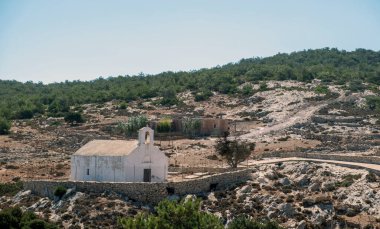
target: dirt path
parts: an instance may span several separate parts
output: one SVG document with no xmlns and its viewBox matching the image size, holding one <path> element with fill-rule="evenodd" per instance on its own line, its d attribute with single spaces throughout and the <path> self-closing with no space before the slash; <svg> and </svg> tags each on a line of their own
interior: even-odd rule
<svg viewBox="0 0 380 229">
<path fill-rule="evenodd" d="M 273 132 L 276 132 L 292 126 L 296 124 L 297 123 L 304 123 L 308 121 L 309 121 L 313 114 L 323 107 L 327 105 L 329 103 L 323 103 L 325 104 L 312 105 L 303 108 L 294 114 L 293 116 L 287 117 L 287 119 L 282 122 L 275 124 L 271 126 L 263 127 L 261 127 L 257 129 L 252 129 L 250 133 L 243 135 L 240 136 L 240 138 L 249 140 L 250 139 Z"/>
<path fill-rule="evenodd" d="M 273 125 L 270 125 L 266 127 L 261 127 L 256 129 L 252 129 L 248 134 L 241 135 L 240 138 L 245 140 L 249 140 L 253 138 L 273 132 L 277 132 L 292 126 L 298 123 L 304 123 L 310 120 L 314 113 L 326 106 L 336 101 L 342 101 L 345 97 L 344 93 L 340 93 L 339 97 L 335 99 L 328 100 L 323 102 L 319 102 L 314 104 L 310 103 L 306 106 L 300 107 L 299 110 L 292 115 L 287 117 L 283 120 L 278 122 Z"/>
<path fill-rule="evenodd" d="M 254 165 L 267 164 L 283 162 L 294 161 L 307 161 L 325 163 L 333 164 L 352 168 L 357 169 L 365 169 L 373 171 L 378 171 L 376 172 L 380 173 L 380 165 L 378 164 L 370 164 L 366 163 L 350 162 L 344 161 L 328 160 L 318 159 L 306 158 L 294 157 L 290 157 L 288 158 L 283 158 L 267 159 L 256 161 L 250 161 L 249 160 L 248 165 Z"/>
</svg>

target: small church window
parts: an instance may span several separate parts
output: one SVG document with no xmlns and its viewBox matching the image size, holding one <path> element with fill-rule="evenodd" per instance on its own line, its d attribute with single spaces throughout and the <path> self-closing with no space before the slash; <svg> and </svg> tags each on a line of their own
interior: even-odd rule
<svg viewBox="0 0 380 229">
<path fill-rule="evenodd" d="M 148 132 L 146 132 L 145 137 L 145 144 L 149 144 L 150 142 L 150 133 Z"/>
<path fill-rule="evenodd" d="M 214 122 L 214 129 L 216 129 L 216 125 L 217 126 Z"/>
<path fill-rule="evenodd" d="M 89 170 L 88 168 L 86 171 L 86 175 L 90 175 Z"/>
</svg>

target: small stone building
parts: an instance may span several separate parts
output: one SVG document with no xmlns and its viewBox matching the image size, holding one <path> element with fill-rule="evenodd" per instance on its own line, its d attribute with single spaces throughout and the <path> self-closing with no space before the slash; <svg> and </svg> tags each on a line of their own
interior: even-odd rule
<svg viewBox="0 0 380 229">
<path fill-rule="evenodd" d="M 229 131 L 230 131 L 229 122 L 229 120 L 218 118 L 205 118 L 201 119 L 201 125 L 200 134 L 202 135 L 221 136 L 224 132 Z"/>
<path fill-rule="evenodd" d="M 138 141 L 114 140 L 94 140 L 86 144 L 75 153 L 71 158 L 71 175 L 70 179 L 76 181 L 81 181 L 134 182 L 162 182 L 167 179 L 168 163 L 168 159 L 164 153 L 160 151 L 158 147 L 154 146 L 154 131 L 148 127 L 144 127 L 138 131 Z"/>
</svg>

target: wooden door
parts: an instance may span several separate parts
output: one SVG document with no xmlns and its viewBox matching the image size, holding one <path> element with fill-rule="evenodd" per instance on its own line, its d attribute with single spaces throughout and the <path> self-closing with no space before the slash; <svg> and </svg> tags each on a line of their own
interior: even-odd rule
<svg viewBox="0 0 380 229">
<path fill-rule="evenodd" d="M 144 169 L 144 173 L 143 180 L 145 182 L 151 182 L 151 169 Z"/>
</svg>

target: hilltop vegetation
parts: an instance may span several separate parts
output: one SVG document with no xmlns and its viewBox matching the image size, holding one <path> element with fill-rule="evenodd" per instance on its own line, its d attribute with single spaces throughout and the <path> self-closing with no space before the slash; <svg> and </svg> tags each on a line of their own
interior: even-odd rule
<svg viewBox="0 0 380 229">
<path fill-rule="evenodd" d="M 347 83 L 347 90 L 358 91 L 368 88 L 376 90 L 380 84 L 380 52 L 360 49 L 350 52 L 342 50 L 326 48 L 322 49 L 302 51 L 289 54 L 278 54 L 271 57 L 243 59 L 236 63 L 231 63 L 213 68 L 187 72 L 165 72 L 155 75 L 144 75 L 111 77 L 106 79 L 102 78 L 87 82 L 78 81 L 55 83 L 45 85 L 41 83 L 9 81 L 0 80 L 0 116 L 10 119 L 23 119 L 30 118 L 37 114 L 46 113 L 50 116 L 63 116 L 70 111 L 70 107 L 86 103 L 97 103 L 109 101 L 115 99 L 125 101 L 130 101 L 160 96 L 164 98 L 157 102 L 163 105 L 171 105 L 179 103 L 176 93 L 191 90 L 195 95 L 196 100 L 206 100 L 211 96 L 213 91 L 225 94 L 238 94 L 242 96 L 247 96 L 253 93 L 251 88 L 247 87 L 239 88 L 243 83 L 270 80 L 295 80 L 308 82 L 316 78 L 320 79 L 325 83 L 343 84 Z"/>
</svg>

